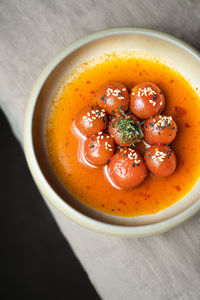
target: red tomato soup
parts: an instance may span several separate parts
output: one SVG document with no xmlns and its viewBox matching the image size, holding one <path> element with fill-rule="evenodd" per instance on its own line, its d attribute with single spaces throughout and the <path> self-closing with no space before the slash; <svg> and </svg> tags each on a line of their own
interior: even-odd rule
<svg viewBox="0 0 200 300">
<path fill-rule="evenodd" d="M 186 195 L 196 183 L 200 175 L 200 100 L 197 93 L 183 76 L 164 63 L 148 59 L 132 57 L 120 58 L 114 55 L 95 65 L 85 64 L 82 71 L 68 83 L 63 84 L 63 89 L 58 98 L 53 100 L 50 106 L 47 124 L 46 137 L 49 158 L 56 174 L 69 192 L 82 202 L 91 207 L 109 214 L 127 217 L 154 214 L 172 205 Z M 110 82 L 117 82 L 126 86 L 130 92 L 137 85 L 143 82 L 152 82 L 160 88 L 165 98 L 165 107 L 161 115 L 171 116 L 177 125 L 177 134 L 170 146 L 176 155 L 177 163 L 175 172 L 167 177 L 152 176 L 148 170 L 148 175 L 143 183 L 132 189 L 120 189 L 111 184 L 106 176 L 105 167 L 101 165 L 96 167 L 85 164 L 80 160 L 78 148 L 79 140 L 73 129 L 74 120 L 78 113 L 86 107 L 96 105 L 97 92 L 101 87 Z M 136 145 L 135 149 L 143 155 L 141 149 Z"/>
</svg>

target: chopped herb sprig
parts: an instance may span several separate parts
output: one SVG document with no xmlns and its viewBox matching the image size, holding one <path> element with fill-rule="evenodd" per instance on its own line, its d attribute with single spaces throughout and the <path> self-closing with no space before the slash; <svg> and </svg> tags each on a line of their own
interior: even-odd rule
<svg viewBox="0 0 200 300">
<path fill-rule="evenodd" d="M 126 143 L 130 143 L 131 146 L 135 146 L 135 143 L 137 143 L 141 141 L 141 140 L 144 136 L 142 130 L 142 126 L 144 123 L 144 121 L 140 121 L 134 122 L 133 117 L 132 119 L 129 115 L 125 114 L 123 110 L 119 109 L 122 118 L 121 118 L 118 120 L 113 122 L 112 126 L 114 127 L 116 123 L 116 127 L 117 129 L 121 134 L 121 143 L 119 144 Z"/>
</svg>

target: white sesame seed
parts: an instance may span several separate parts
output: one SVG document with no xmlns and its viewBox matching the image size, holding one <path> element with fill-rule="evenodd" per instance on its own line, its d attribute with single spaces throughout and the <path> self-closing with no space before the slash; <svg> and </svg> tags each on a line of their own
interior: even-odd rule
<svg viewBox="0 0 200 300">
<path fill-rule="evenodd" d="M 88 118 L 90 115 L 89 111 L 87 114 Z"/>
<path fill-rule="evenodd" d="M 114 91 L 110 88 L 108 88 L 106 92 L 106 95 L 109 96 L 110 96 L 110 94 Z"/>
<path fill-rule="evenodd" d="M 147 89 L 145 87 L 143 90 L 143 93 L 146 97 L 147 95 Z"/>
<path fill-rule="evenodd" d="M 157 93 L 150 87 L 148 87 L 143 89 L 139 88 L 138 90 L 138 94 L 137 92 L 138 96 L 142 95 L 141 96 L 145 95 L 146 96 L 156 95 Z"/>
<path fill-rule="evenodd" d="M 156 161 L 160 161 L 160 162 L 164 161 L 164 157 L 165 158 L 167 154 L 161 151 L 156 151 L 154 155 L 151 157 Z"/>
<path fill-rule="evenodd" d="M 112 95 L 117 97 L 117 95 L 118 97 L 121 92 L 120 89 L 116 89 L 114 90 L 110 88 L 108 88 L 106 92 L 106 95 L 109 96 L 112 94 Z M 121 90 L 125 90 L 127 89 L 123 89 Z"/>
<path fill-rule="evenodd" d="M 87 119 L 87 116 L 83 116 L 83 119 Z"/>
<path fill-rule="evenodd" d="M 172 117 L 170 116 L 166 117 L 168 116 L 159 116 L 159 119 L 155 125 L 157 125 L 155 127 L 161 126 L 162 127 L 166 125 L 169 125 L 167 126 L 171 125 L 172 121 Z"/>
</svg>

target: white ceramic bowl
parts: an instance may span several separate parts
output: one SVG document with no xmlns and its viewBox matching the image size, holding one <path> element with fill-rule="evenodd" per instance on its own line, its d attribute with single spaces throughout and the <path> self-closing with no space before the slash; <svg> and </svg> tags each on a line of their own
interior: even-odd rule
<svg viewBox="0 0 200 300">
<path fill-rule="evenodd" d="M 54 58 L 46 67 L 39 77 L 30 95 L 26 110 L 24 124 L 24 146 L 26 158 L 31 172 L 38 187 L 45 199 L 53 204 L 54 208 L 59 210 L 62 214 L 83 226 L 99 232 L 116 236 L 142 236 L 160 233 L 164 232 L 178 225 L 190 217 L 200 209 L 200 179 L 193 189 L 181 200 L 172 206 L 155 215 L 130 218 L 111 216 L 95 210 L 86 206 L 71 196 L 63 186 L 55 174 L 48 159 L 45 142 L 45 128 L 47 112 L 52 95 L 55 91 L 63 78 L 82 63 L 87 61 L 94 57 L 98 57 L 105 53 L 110 53 L 117 50 L 132 50 L 149 52 L 166 60 L 186 78 L 192 82 L 195 86 L 200 86 L 200 56 L 198 52 L 185 43 L 169 35 L 148 29 L 134 28 L 115 28 L 91 34 L 69 46 Z"/>
</svg>

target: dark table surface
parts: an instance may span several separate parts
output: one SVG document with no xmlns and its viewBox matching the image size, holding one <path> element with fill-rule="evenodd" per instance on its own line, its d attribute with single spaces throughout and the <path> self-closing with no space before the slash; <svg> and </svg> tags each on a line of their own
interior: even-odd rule
<svg viewBox="0 0 200 300">
<path fill-rule="evenodd" d="M 27 166 L 22 149 L 14 137 L 10 129 L 8 122 L 0 110 L 0 127 L 1 145 L 0 149 L 1 165 L 1 218 L 1 249 L 2 255 L 0 256 L 1 274 L 2 278 L 1 283 L 1 292 L 4 296 L 0 299 L 24 299 L 28 300 L 33 299 L 80 299 L 99 299 L 85 272 L 72 251 L 69 245 L 63 237 L 37 189 L 33 181 Z"/>
</svg>

